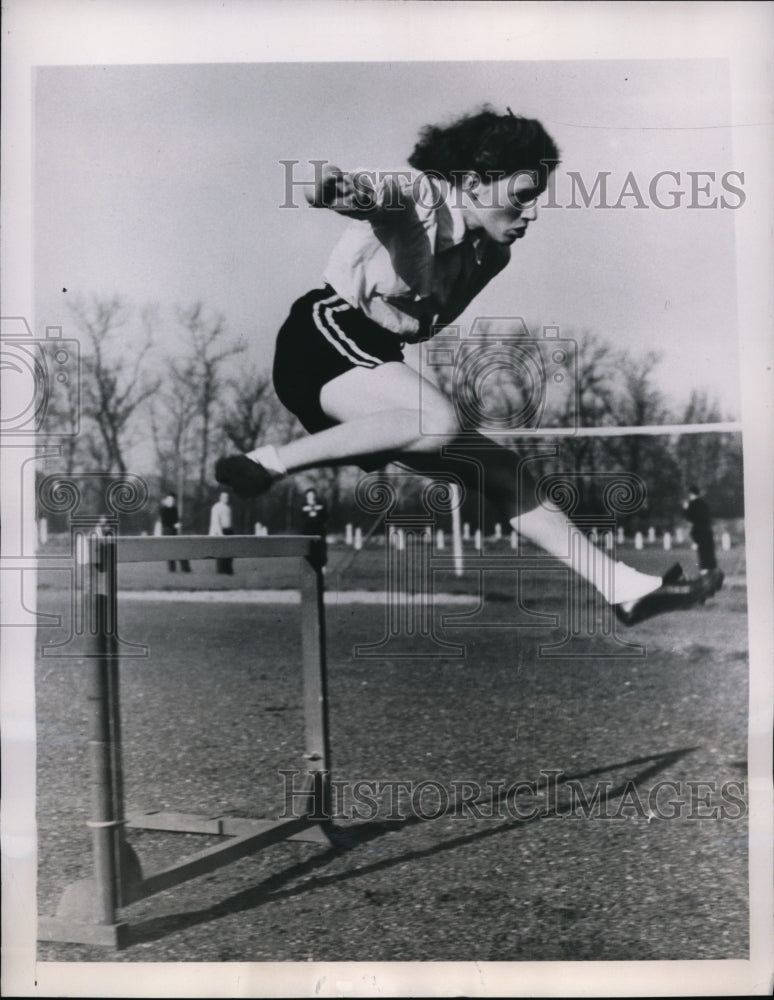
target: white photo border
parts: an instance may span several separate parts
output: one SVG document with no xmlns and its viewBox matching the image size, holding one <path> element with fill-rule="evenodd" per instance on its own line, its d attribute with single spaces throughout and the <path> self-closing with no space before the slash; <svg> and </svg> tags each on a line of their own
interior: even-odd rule
<svg viewBox="0 0 774 1000">
<path fill-rule="evenodd" d="M 421 2 L 268 2 L 264 0 L 8 0 L 3 11 L 3 104 L 2 315 L 34 316 L 32 265 L 32 69 L 39 65 L 74 65 L 288 61 L 374 61 L 667 58 L 728 58 L 732 71 L 732 111 L 739 161 L 745 164 L 748 201 L 764 207 L 758 212 L 737 212 L 737 268 L 743 385 L 747 540 L 751 668 L 750 765 L 751 956 L 749 961 L 517 963 L 334 963 L 122 964 L 35 963 L 34 825 L 34 693 L 32 686 L 12 691 L 3 677 L 3 993 L 22 996 L 357 996 L 712 995 L 769 994 L 772 986 L 772 848 L 771 739 L 774 686 L 772 682 L 772 482 L 772 339 L 774 251 L 770 231 L 774 167 L 771 110 L 774 81 L 769 47 L 774 23 L 772 4 L 529 3 Z M 3 641 L 5 655 L 20 638 L 5 635 Z"/>
</svg>

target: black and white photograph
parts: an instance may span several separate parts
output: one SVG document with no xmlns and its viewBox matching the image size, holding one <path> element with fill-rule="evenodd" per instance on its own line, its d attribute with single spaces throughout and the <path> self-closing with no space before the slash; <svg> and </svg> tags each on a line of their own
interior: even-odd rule
<svg viewBox="0 0 774 1000">
<path fill-rule="evenodd" d="M 771 4 L 253 3 L 15 3 L 4 16 L 2 354 L 3 993 L 22 996 L 301 996 L 768 995 L 772 987 L 772 284 L 772 133 Z"/>
</svg>

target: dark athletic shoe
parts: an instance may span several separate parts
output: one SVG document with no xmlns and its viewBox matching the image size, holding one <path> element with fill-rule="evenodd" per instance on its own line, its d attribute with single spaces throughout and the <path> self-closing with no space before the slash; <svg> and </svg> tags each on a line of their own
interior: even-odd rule
<svg viewBox="0 0 774 1000">
<path fill-rule="evenodd" d="M 666 612 L 684 609 L 703 602 L 712 592 L 708 581 L 701 577 L 690 580 L 686 579 L 679 564 L 675 564 L 663 575 L 661 587 L 630 604 L 613 606 L 618 620 L 627 625 L 632 625 Z"/>
<path fill-rule="evenodd" d="M 250 498 L 259 496 L 268 491 L 273 483 L 278 477 L 260 464 L 248 458 L 244 455 L 232 455 L 218 460 L 215 466 L 215 477 L 218 483 L 231 488 L 236 495 L 242 498 Z"/>
<path fill-rule="evenodd" d="M 712 596 L 723 587 L 724 579 L 724 575 L 722 571 L 716 568 L 701 576 L 709 592 L 707 596 Z"/>
<path fill-rule="evenodd" d="M 672 584 L 680 582 L 686 582 L 683 569 L 680 563 L 675 563 L 662 575 L 662 585 L 667 584 Z"/>
</svg>

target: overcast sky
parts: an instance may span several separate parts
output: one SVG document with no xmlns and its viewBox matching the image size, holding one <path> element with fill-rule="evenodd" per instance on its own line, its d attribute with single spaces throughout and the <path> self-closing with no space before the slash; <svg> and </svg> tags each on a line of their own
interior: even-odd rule
<svg viewBox="0 0 774 1000">
<path fill-rule="evenodd" d="M 281 160 L 301 160 L 296 177 L 310 176 L 309 159 L 327 159 L 340 165 L 391 169 L 404 167 L 420 127 L 488 103 L 541 119 L 560 147 L 563 161 L 556 179 L 556 207 L 544 207 L 526 239 L 514 247 L 512 263 L 484 292 L 465 316 L 522 316 L 530 323 L 558 325 L 565 336 L 594 332 L 635 352 L 655 349 L 665 358 L 657 373 L 663 390 L 680 403 L 695 386 L 710 389 L 727 413 L 739 413 L 734 244 L 735 208 L 744 198 L 730 189 L 744 184 L 726 172 L 746 169 L 733 155 L 727 63 L 710 60 L 293 63 L 44 67 L 35 75 L 35 272 L 36 326 L 63 325 L 71 336 L 75 331 L 65 303 L 76 296 L 119 293 L 135 306 L 154 301 L 170 317 L 174 306 L 200 301 L 221 314 L 258 362 L 269 366 L 274 336 L 294 298 L 319 284 L 326 259 L 345 222 L 334 215 L 309 209 L 297 189 L 298 209 L 285 208 L 287 171 Z M 599 172 L 607 172 L 607 203 L 622 208 L 569 208 L 573 186 L 568 172 L 579 174 L 590 191 Z M 681 190 L 680 208 L 657 207 L 650 182 L 661 171 L 675 172 L 660 179 L 654 196 L 667 206 Z M 174 323 L 168 320 L 159 333 L 174 351 Z M 700 179 L 694 191 L 688 171 L 714 174 Z"/>
</svg>

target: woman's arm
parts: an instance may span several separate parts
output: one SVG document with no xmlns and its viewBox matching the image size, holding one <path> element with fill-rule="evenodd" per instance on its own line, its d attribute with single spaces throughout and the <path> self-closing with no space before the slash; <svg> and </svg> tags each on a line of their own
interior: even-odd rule
<svg viewBox="0 0 774 1000">
<path fill-rule="evenodd" d="M 316 176 L 313 188 L 305 193 L 311 207 L 320 208 L 328 208 L 340 214 L 354 218 L 371 218 L 382 209 L 380 189 L 384 189 L 384 183 L 378 184 L 375 173 L 363 170 L 347 172 L 331 164 L 325 164 Z"/>
</svg>

